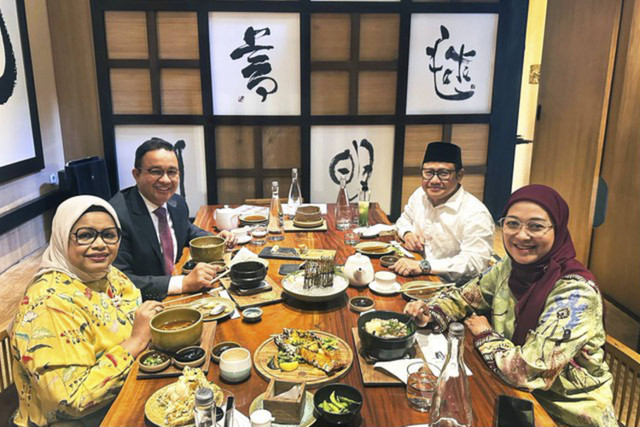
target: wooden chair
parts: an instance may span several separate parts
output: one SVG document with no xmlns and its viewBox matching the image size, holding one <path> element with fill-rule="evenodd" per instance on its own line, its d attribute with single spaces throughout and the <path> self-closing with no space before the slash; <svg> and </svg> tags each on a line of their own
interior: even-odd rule
<svg viewBox="0 0 640 427">
<path fill-rule="evenodd" d="M 252 205 L 263 206 L 270 205 L 271 198 L 263 198 L 259 199 L 253 198 L 247 198 L 249 199 L 245 199 L 244 203 L 248 205 Z M 280 200 L 281 204 L 285 204 L 288 202 L 288 198 L 280 198 Z"/>
<path fill-rule="evenodd" d="M 615 411 L 619 424 L 628 427 L 640 427 L 640 355 L 629 348 L 622 343 L 611 336 L 607 336 L 605 346 L 605 359 L 613 376 L 613 398 Z"/>
<path fill-rule="evenodd" d="M 0 332 L 0 425 L 8 425 L 9 420 L 18 406 L 18 400 L 17 391 L 13 379 L 9 335 L 5 329 Z"/>
</svg>

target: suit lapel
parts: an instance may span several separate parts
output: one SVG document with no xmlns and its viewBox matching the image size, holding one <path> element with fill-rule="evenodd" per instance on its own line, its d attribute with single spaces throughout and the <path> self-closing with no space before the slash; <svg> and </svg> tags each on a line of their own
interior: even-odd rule
<svg viewBox="0 0 640 427">
<path fill-rule="evenodd" d="M 182 255 L 183 249 L 186 243 L 186 229 L 182 225 L 183 218 L 181 216 L 177 204 L 176 200 L 172 197 L 167 203 L 167 207 L 170 215 L 176 239 L 177 249 L 174 262 L 177 262 Z"/>
<path fill-rule="evenodd" d="M 164 258 L 161 251 L 158 237 L 149 212 L 136 187 L 134 188 L 131 200 L 132 207 L 132 211 L 134 218 L 134 226 L 139 227 L 139 232 L 144 235 L 156 255 L 163 266 L 164 266 Z"/>
</svg>

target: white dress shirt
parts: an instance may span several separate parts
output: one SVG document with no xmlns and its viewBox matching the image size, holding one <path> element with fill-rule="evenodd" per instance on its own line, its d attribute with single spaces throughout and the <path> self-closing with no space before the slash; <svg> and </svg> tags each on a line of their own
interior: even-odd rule
<svg viewBox="0 0 640 427">
<path fill-rule="evenodd" d="M 161 253 L 163 250 L 159 230 L 159 221 L 157 216 L 153 212 L 160 207 L 156 205 L 147 199 L 140 192 L 140 195 L 148 210 L 160 245 Z M 184 278 L 183 274 L 178 276 L 172 276 L 170 279 L 168 289 L 168 294 L 178 294 L 182 293 L 182 282 Z M 177 241 L 173 227 L 172 221 L 166 203 L 161 207 L 164 207 L 167 213 L 167 218 L 173 244 L 174 254 L 178 253 Z"/>
<path fill-rule="evenodd" d="M 410 197 L 401 216 L 396 223 L 398 235 L 402 237 L 408 232 L 413 232 L 424 241 L 424 258 L 430 262 L 433 272 L 445 276 L 447 280 L 460 281 L 471 278 L 481 273 L 488 265 L 492 251 L 494 228 L 494 222 L 485 205 L 461 187 L 445 203 L 434 207 L 422 187 L 418 188 Z"/>
</svg>

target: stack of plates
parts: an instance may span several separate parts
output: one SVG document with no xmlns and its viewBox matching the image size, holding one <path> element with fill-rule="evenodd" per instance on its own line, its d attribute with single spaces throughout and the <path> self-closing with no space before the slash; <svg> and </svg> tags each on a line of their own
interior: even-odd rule
<svg viewBox="0 0 640 427">
<path fill-rule="evenodd" d="M 244 214 L 239 217 L 239 226 L 242 227 L 244 226 L 267 225 L 268 221 L 268 217 L 263 214 L 250 213 L 248 214 Z"/>
<path fill-rule="evenodd" d="M 294 218 L 293 222 L 294 226 L 302 228 L 314 228 L 322 226 L 324 222 L 323 218 L 321 218 L 315 221 L 299 221 Z"/>
</svg>

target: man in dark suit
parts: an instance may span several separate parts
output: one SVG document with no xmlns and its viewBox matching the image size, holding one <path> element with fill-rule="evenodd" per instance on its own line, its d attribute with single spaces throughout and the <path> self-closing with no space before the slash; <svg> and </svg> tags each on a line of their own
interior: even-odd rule
<svg viewBox="0 0 640 427">
<path fill-rule="evenodd" d="M 144 300 L 162 300 L 169 294 L 195 292 L 212 286 L 211 282 L 216 275 L 215 269 L 207 263 L 198 263 L 191 273 L 185 276 L 170 276 L 174 266 L 191 239 L 212 234 L 192 224 L 189 220 L 189 210 L 184 198 L 175 193 L 180 181 L 178 161 L 174 148 L 170 143 L 159 138 L 153 138 L 140 145 L 136 151 L 133 175 L 137 185 L 122 190 L 109 201 L 116 211 L 122 226 L 122 237 L 117 258 L 113 265 L 125 273 L 141 291 Z M 225 231 L 219 235 L 226 239 L 228 244 L 233 244 L 235 239 L 231 233 Z"/>
</svg>

